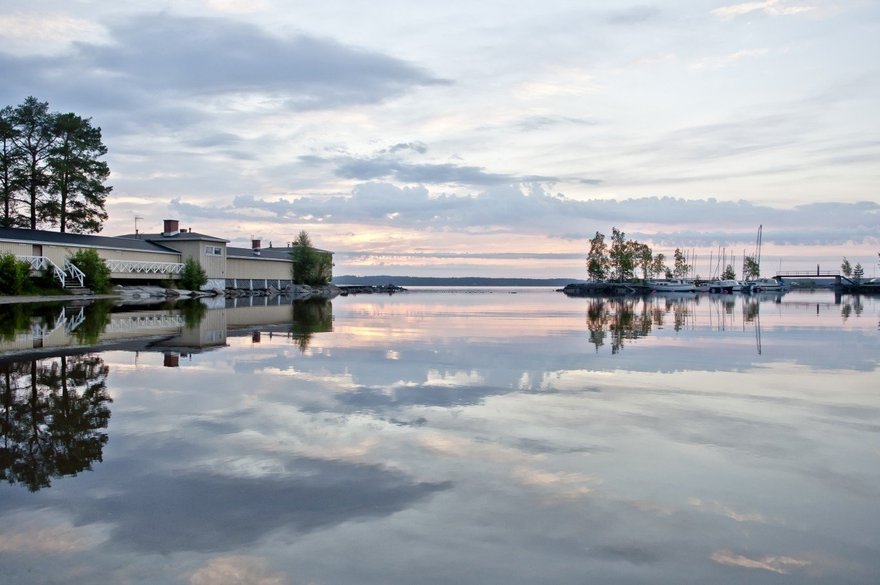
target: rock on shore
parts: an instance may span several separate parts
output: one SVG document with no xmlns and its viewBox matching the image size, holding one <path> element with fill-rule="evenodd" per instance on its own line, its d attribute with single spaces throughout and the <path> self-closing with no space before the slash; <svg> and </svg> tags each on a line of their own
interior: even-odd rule
<svg viewBox="0 0 880 585">
<path fill-rule="evenodd" d="M 294 285 L 280 289 L 273 287 L 269 287 L 265 289 L 214 289 L 207 291 L 193 291 L 155 286 L 116 286 L 112 292 L 125 303 L 154 302 L 158 300 L 224 296 L 228 298 L 234 298 L 254 296 L 273 296 L 278 295 L 291 296 L 295 300 L 308 300 L 314 298 L 331 299 L 342 294 L 341 288 L 331 284 L 326 286 L 314 287 L 306 285 Z"/>
</svg>

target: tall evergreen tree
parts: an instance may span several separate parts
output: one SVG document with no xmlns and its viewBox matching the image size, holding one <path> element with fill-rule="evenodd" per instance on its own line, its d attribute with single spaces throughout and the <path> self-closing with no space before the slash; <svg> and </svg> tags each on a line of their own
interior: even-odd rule
<svg viewBox="0 0 880 585">
<path fill-rule="evenodd" d="M 13 120 L 13 109 L 9 106 L 0 109 L 0 204 L 2 208 L 0 219 L 0 227 L 12 227 L 20 223 L 17 211 L 18 201 L 16 197 L 19 187 L 15 170 L 18 159 L 16 148 L 13 140 L 18 133 Z"/>
<path fill-rule="evenodd" d="M 864 269 L 860 263 L 857 263 L 853 269 L 852 273 L 854 280 L 858 283 L 860 283 L 864 275 Z"/>
<path fill-rule="evenodd" d="M 14 176 L 25 194 L 25 202 L 30 213 L 26 225 L 33 229 L 37 228 L 38 219 L 46 208 L 46 190 L 50 183 L 50 155 L 55 141 L 54 126 L 54 115 L 49 112 L 48 102 L 41 102 L 31 96 L 13 110 L 12 122 L 17 131 L 11 139 L 20 162 L 15 168 Z"/>
<path fill-rule="evenodd" d="M 107 164 L 97 159 L 108 152 L 101 139 L 101 128 L 91 126 L 91 121 L 71 113 L 56 115 L 54 125 L 55 143 L 50 152 L 49 162 L 51 173 L 49 188 L 50 197 L 46 207 L 46 217 L 59 227 L 60 232 L 89 233 L 99 232 L 108 216 L 105 210 L 106 196 L 113 188 L 104 184 L 110 172 Z"/>
</svg>

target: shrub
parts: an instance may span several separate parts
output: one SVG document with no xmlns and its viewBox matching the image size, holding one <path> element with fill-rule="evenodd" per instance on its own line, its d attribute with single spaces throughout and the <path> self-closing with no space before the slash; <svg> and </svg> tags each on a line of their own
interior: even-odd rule
<svg viewBox="0 0 880 585">
<path fill-rule="evenodd" d="M 291 252 L 292 266 L 292 279 L 295 284 L 303 284 L 313 286 L 323 286 L 329 283 L 332 278 L 332 256 L 328 253 L 313 249 L 310 237 L 306 231 L 301 231 L 293 243 L 294 248 Z"/>
<path fill-rule="evenodd" d="M 90 289 L 96 293 L 106 293 L 110 287 L 110 271 L 103 259 L 98 254 L 94 249 L 85 249 L 79 251 L 68 260 L 84 273 L 84 280 L 83 285 Z"/>
<path fill-rule="evenodd" d="M 324 286 L 330 282 L 332 273 L 332 261 L 330 255 L 308 247 L 298 246 L 292 252 L 292 279 L 295 284 L 303 284 L 313 286 Z"/>
<path fill-rule="evenodd" d="M 198 290 L 207 283 L 208 279 L 205 271 L 197 260 L 192 257 L 186 259 L 180 280 L 180 285 L 187 290 Z"/>
<path fill-rule="evenodd" d="M 30 285 L 30 275 L 31 269 L 27 261 L 18 260 L 13 254 L 7 253 L 3 253 L 0 257 L 0 294 L 9 295 L 19 295 L 25 292 Z"/>
</svg>

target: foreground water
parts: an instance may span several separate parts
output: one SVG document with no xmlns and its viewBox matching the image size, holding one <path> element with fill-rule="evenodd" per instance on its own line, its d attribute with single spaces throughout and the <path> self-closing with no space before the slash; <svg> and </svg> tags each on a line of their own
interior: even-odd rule
<svg viewBox="0 0 880 585">
<path fill-rule="evenodd" d="M 479 292 L 422 291 L 399 295 L 338 298 L 330 303 L 239 308 L 146 308 L 111 314 L 107 308 L 51 308 L 4 314 L 0 359 L 2 386 L 0 485 L 0 583 L 207 584 L 624 583 L 877 583 L 880 567 L 880 309 L 878 299 L 802 293 L 760 297 L 656 296 L 644 300 L 572 299 L 551 291 L 495 290 Z"/>
</svg>

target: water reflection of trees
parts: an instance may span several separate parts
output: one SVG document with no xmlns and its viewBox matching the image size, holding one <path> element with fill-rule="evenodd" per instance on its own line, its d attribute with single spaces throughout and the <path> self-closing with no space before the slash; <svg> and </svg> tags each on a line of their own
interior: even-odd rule
<svg viewBox="0 0 880 585">
<path fill-rule="evenodd" d="M 61 305 L 53 304 L 10 303 L 0 305 L 0 341 L 13 341 L 18 334 L 30 331 L 34 323 L 38 324 L 45 328 L 51 328 Z"/>
<path fill-rule="evenodd" d="M 105 432 L 110 416 L 109 404 L 111 400 L 106 387 L 108 368 L 99 355 L 81 355 L 39 360 L 0 363 L 0 473 L 0 477 L 10 483 L 22 483 L 32 492 L 50 486 L 51 479 L 71 475 L 90 469 L 93 462 L 102 460 L 102 450 L 108 439 Z"/>
<path fill-rule="evenodd" d="M 113 303 L 109 300 L 104 299 L 96 301 L 84 308 L 82 322 L 72 330 L 73 334 L 80 343 L 87 344 L 94 344 L 98 342 L 109 324 Z"/>
<path fill-rule="evenodd" d="M 669 317 L 672 317 L 672 325 L 676 332 L 685 326 L 692 311 L 689 307 L 687 301 L 694 302 L 691 298 L 668 297 L 635 297 L 613 298 L 592 298 L 588 305 L 586 318 L 590 341 L 595 346 L 597 353 L 609 337 L 612 354 L 618 354 L 627 342 L 648 336 L 655 326 L 662 328 Z"/>
<path fill-rule="evenodd" d="M 845 323 L 854 313 L 858 317 L 860 317 L 864 311 L 864 307 L 861 296 L 857 295 L 842 303 L 841 310 L 841 317 Z"/>
<path fill-rule="evenodd" d="M 199 299 L 184 299 L 172 305 L 175 309 L 179 310 L 184 319 L 186 327 L 191 328 L 195 328 L 199 326 L 207 314 L 208 306 Z"/>
<path fill-rule="evenodd" d="M 743 318 L 746 323 L 751 323 L 756 321 L 760 315 L 760 302 L 756 299 L 749 299 L 744 302 L 743 311 Z"/>
<path fill-rule="evenodd" d="M 332 331 L 332 303 L 325 299 L 313 299 L 306 301 L 296 301 L 292 303 L 291 332 L 301 352 L 305 352 L 308 348 L 315 333 Z"/>
</svg>

